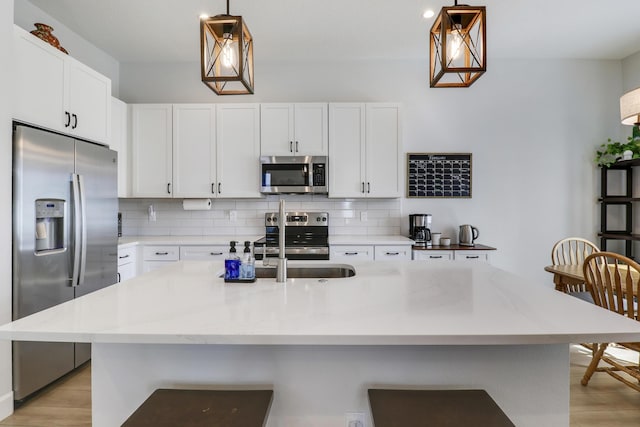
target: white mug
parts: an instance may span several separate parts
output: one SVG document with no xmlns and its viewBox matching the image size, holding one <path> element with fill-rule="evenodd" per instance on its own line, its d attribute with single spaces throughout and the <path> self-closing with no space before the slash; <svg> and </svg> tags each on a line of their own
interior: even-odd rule
<svg viewBox="0 0 640 427">
<path fill-rule="evenodd" d="M 432 245 L 433 245 L 437 246 L 441 244 L 441 233 L 432 233 Z"/>
</svg>

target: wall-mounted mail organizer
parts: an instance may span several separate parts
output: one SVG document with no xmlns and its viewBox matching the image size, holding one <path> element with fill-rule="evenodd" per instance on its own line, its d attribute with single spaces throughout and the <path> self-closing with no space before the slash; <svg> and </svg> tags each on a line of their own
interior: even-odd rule
<svg viewBox="0 0 640 427">
<path fill-rule="evenodd" d="M 407 153 L 407 198 L 470 198 L 472 194 L 472 153 Z"/>
</svg>

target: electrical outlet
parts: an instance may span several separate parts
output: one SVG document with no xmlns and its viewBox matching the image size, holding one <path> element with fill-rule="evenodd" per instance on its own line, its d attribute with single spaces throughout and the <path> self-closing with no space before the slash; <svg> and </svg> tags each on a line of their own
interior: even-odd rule
<svg viewBox="0 0 640 427">
<path fill-rule="evenodd" d="M 346 427 L 366 427 L 365 420 L 365 414 L 361 412 L 349 412 L 345 414 Z"/>
<path fill-rule="evenodd" d="M 368 220 L 368 213 L 366 211 L 362 211 L 360 214 L 360 221 L 363 222 L 367 222 Z"/>
<path fill-rule="evenodd" d="M 237 211 L 235 210 L 230 210 L 229 213 L 229 220 L 232 222 L 236 222 L 237 220 Z"/>
</svg>

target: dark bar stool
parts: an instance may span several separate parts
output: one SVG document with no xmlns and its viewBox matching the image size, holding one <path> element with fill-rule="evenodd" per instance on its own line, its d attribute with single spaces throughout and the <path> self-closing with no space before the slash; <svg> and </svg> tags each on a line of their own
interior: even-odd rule
<svg viewBox="0 0 640 427">
<path fill-rule="evenodd" d="M 273 397 L 273 390 L 200 390 L 156 389 L 144 402 L 124 423 L 123 427 L 235 427 L 264 427 Z"/>
<path fill-rule="evenodd" d="M 386 389 L 369 389 L 368 393 L 375 427 L 427 427 L 431 426 L 464 427 L 472 426 L 493 427 L 514 427 L 514 425 L 485 390 L 408 390 Z"/>
</svg>

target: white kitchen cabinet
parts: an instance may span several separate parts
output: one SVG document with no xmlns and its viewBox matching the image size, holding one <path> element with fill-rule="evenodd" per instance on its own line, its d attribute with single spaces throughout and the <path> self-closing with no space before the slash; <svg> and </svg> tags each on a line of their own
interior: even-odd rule
<svg viewBox="0 0 640 427">
<path fill-rule="evenodd" d="M 277 103 L 268 103 L 260 105 L 260 123 L 261 155 L 278 156 L 311 155 L 328 156 L 328 120 L 326 103 L 301 103 L 297 104 Z"/>
<path fill-rule="evenodd" d="M 216 161 L 217 183 L 215 188 L 217 192 L 216 197 L 227 198 L 260 198 L 264 196 L 260 193 L 260 133 L 259 129 L 260 121 L 260 111 L 259 104 L 218 104 L 217 108 L 216 149 Z"/>
<path fill-rule="evenodd" d="M 329 190 L 329 197 L 350 198 L 370 197 L 375 198 L 396 198 L 401 196 L 401 109 L 399 104 L 385 103 L 331 103 L 329 107 L 329 153 L 330 157 Z"/>
<path fill-rule="evenodd" d="M 14 55 L 12 64 L 14 68 L 13 99 L 13 115 L 14 119 L 63 133 L 107 144 L 109 142 L 111 127 L 111 80 L 17 26 L 14 26 Z"/>
<path fill-rule="evenodd" d="M 216 104 L 173 104 L 173 113 L 173 197 L 188 198 L 215 197 L 216 191 Z"/>
<path fill-rule="evenodd" d="M 412 252 L 411 245 L 375 245 L 374 250 L 374 261 L 388 261 L 411 260 L 412 258 Z"/>
<path fill-rule="evenodd" d="M 143 272 L 148 272 L 164 266 L 168 264 L 179 260 L 180 249 L 179 246 L 171 245 L 151 245 L 143 247 Z"/>
<path fill-rule="evenodd" d="M 180 246 L 180 260 L 224 260 L 227 256 L 229 252 L 229 245 L 208 245 L 206 246 Z"/>
<path fill-rule="evenodd" d="M 454 259 L 454 255 L 453 251 L 449 250 L 437 251 L 439 250 L 413 250 L 413 260 L 424 261 L 437 261 L 446 260 L 451 261 Z"/>
<path fill-rule="evenodd" d="M 133 104 L 132 109 L 132 138 L 131 142 L 132 156 L 132 197 L 168 198 L 172 197 L 172 108 L 171 104 Z"/>
<path fill-rule="evenodd" d="M 118 283 L 134 277 L 137 275 L 137 264 L 136 247 L 129 247 L 120 249 L 118 249 Z"/>
<path fill-rule="evenodd" d="M 111 149 L 117 151 L 118 155 L 118 165 L 117 169 L 118 183 L 118 198 L 125 198 L 130 196 L 130 187 L 129 183 L 130 169 L 130 152 L 128 133 L 128 108 L 126 103 L 116 98 L 112 97 L 111 114 L 111 132 L 109 145 Z"/>
<path fill-rule="evenodd" d="M 330 245 L 330 261 L 339 262 L 373 261 L 374 257 L 374 245 Z"/>
<path fill-rule="evenodd" d="M 455 250 L 454 253 L 454 261 L 479 262 L 488 262 L 490 255 L 491 251 L 473 250 Z"/>
</svg>

